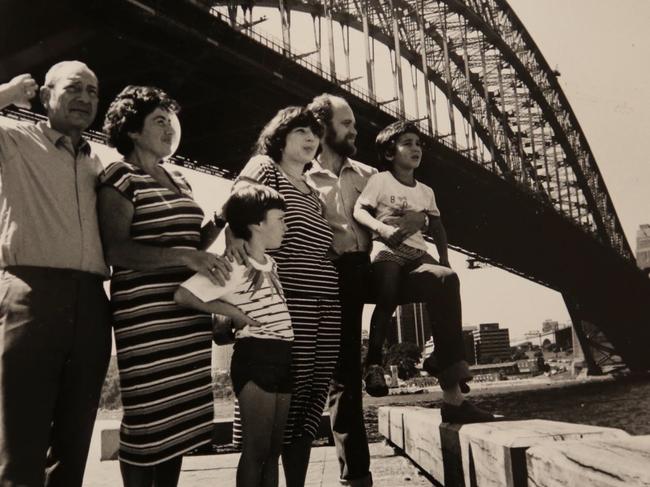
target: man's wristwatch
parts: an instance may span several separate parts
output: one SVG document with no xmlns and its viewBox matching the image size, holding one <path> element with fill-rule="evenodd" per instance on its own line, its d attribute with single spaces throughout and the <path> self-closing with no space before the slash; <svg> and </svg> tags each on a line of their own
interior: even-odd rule
<svg viewBox="0 0 650 487">
<path fill-rule="evenodd" d="M 429 217 L 425 212 L 424 217 L 424 230 L 426 230 L 428 228 L 429 224 Z"/>
</svg>

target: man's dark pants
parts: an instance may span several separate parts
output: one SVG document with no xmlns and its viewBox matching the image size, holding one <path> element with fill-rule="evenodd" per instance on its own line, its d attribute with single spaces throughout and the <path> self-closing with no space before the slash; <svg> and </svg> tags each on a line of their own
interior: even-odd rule
<svg viewBox="0 0 650 487">
<path fill-rule="evenodd" d="M 0 270 L 0 486 L 81 486 L 99 398 L 111 351 L 110 312 L 101 277 L 78 271 L 21 266 Z"/>
<path fill-rule="evenodd" d="M 369 471 L 370 459 L 367 437 L 363 417 L 361 375 L 361 330 L 363 306 L 369 300 L 367 274 L 369 266 L 368 255 L 364 253 L 351 253 L 344 255 L 335 262 L 339 275 L 342 322 L 341 345 L 338 364 L 331 383 L 329 394 L 329 408 L 331 424 L 341 471 L 340 478 L 360 487 L 372 484 Z"/>
<path fill-rule="evenodd" d="M 342 316 L 342 333 L 339 360 L 329 392 L 329 405 L 331 424 L 341 470 L 341 478 L 354 486 L 372 485 L 369 469 L 370 460 L 363 415 L 361 381 L 362 377 L 361 356 L 361 323 L 364 303 L 373 303 L 369 257 L 367 253 L 349 253 L 342 256 L 335 262 L 339 275 Z M 468 378 L 469 372 L 465 361 L 462 334 L 460 293 L 458 280 L 455 274 L 443 270 L 432 257 L 429 262 L 406 274 L 400 292 L 399 303 L 425 302 L 432 319 L 436 358 L 442 372 L 439 378 L 442 386 L 456 384 L 458 380 Z"/>
</svg>

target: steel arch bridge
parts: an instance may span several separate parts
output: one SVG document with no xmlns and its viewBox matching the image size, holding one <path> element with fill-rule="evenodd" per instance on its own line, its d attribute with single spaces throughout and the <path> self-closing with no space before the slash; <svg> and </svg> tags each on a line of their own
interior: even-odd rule
<svg viewBox="0 0 650 487">
<path fill-rule="evenodd" d="M 372 161 L 372 141 L 377 128 L 396 118 L 413 118 L 430 136 L 434 154 L 425 157 L 419 176 L 437 190 L 452 244 L 473 256 L 561 291 L 581 341 L 587 346 L 593 325 L 603 331 L 618 353 L 634 368 L 650 368 L 650 360 L 643 350 L 650 337 L 649 281 L 636 267 L 604 181 L 580 125 L 557 81 L 558 73 L 550 68 L 530 35 L 505 0 L 249 0 L 223 2 L 207 0 L 94 0 L 90 2 L 67 0 L 54 7 L 42 2 L 49 22 L 8 32 L 6 43 L 0 43 L 0 75 L 5 78 L 30 69 L 35 74 L 66 55 L 86 59 L 97 72 L 107 99 L 128 83 L 160 84 L 180 100 L 187 114 L 181 152 L 208 165 L 212 160 L 235 170 L 244 163 L 246 153 L 262 123 L 282 104 L 303 103 L 324 90 L 346 95 L 358 116 L 360 127 L 360 160 Z M 291 25 L 293 12 L 312 15 L 315 52 L 299 52 L 292 46 Z M 259 34 L 256 7 L 280 9 L 282 41 Z M 361 80 L 353 77 L 350 55 L 350 29 L 360 32 L 365 55 Z M 7 19 L 29 16 L 30 8 L 15 0 L 0 7 L 0 17 Z M 377 72 L 376 44 L 388 47 L 391 70 Z M 384 76 L 392 78 L 395 96 L 384 100 L 378 95 L 377 81 Z M 343 57 L 334 47 L 334 24 L 342 34 Z M 407 100 L 413 100 L 414 117 L 406 113 Z M 404 85 L 405 73 L 411 74 L 411 92 Z M 232 147 L 219 143 L 217 133 L 230 140 Z M 325 40 L 320 33 L 323 21 L 327 29 Z"/>
<path fill-rule="evenodd" d="M 380 42 L 391 49 L 391 64 L 396 87 L 393 114 L 406 119 L 402 63 L 394 61 L 401 58 L 426 75 L 425 95 L 426 127 L 428 133 L 437 138 L 449 138 L 454 149 L 460 146 L 453 106 L 462 116 L 465 127 L 465 151 L 471 159 L 498 174 L 512 184 L 523 186 L 626 258 L 632 255 L 605 184 L 585 136 L 557 80 L 558 72 L 550 68 L 533 40 L 505 0 L 387 0 L 242 0 L 224 3 L 233 26 L 246 32 L 254 25 L 252 10 L 254 6 L 279 8 L 282 12 L 283 46 L 289 56 L 301 55 L 292 53 L 290 31 L 291 11 L 308 12 L 318 24 L 314 40 L 317 47 L 321 46 L 321 18 L 327 23 L 338 22 L 342 27 L 345 62 L 345 77 L 336 81 L 345 86 L 351 82 L 349 51 L 349 27 L 364 33 L 367 94 L 377 105 L 385 105 L 375 95 L 374 41 Z M 431 83 L 447 96 L 450 132 L 446 134 L 439 133 Z M 331 26 L 328 30 L 329 74 L 337 73 Z M 238 5 L 250 19 L 237 22 Z"/>
</svg>

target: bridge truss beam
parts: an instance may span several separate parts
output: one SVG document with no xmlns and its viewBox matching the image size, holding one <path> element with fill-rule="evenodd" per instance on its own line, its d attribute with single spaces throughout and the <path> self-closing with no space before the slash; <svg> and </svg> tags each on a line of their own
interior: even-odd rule
<svg viewBox="0 0 650 487">
<path fill-rule="evenodd" d="M 351 27 L 364 33 L 366 45 L 366 79 L 371 98 L 375 98 L 374 41 L 382 43 L 391 50 L 396 99 L 383 102 L 375 99 L 378 106 L 385 108 L 387 103 L 397 102 L 396 117 L 405 118 L 401 57 L 425 75 L 426 130 L 436 138 L 449 137 L 454 147 L 458 147 L 455 108 L 462 117 L 466 146 L 463 150 L 476 162 L 490 169 L 511 182 L 522 186 L 626 259 L 631 259 L 632 255 L 601 174 L 578 122 L 556 79 L 558 74 L 551 70 L 534 42 L 505 0 L 392 0 L 387 3 L 377 0 L 273 0 L 259 0 L 254 5 L 308 12 L 315 18 L 325 15 L 330 23 L 330 74 L 336 79 L 332 22 L 336 21 L 347 30 Z M 445 96 L 448 106 L 450 134 L 443 135 L 438 132 L 435 87 Z M 346 77 L 341 84 L 350 84 L 349 48 L 345 51 Z M 241 5 L 251 6 L 250 0 L 242 0 Z M 230 7 L 239 3 L 229 0 Z M 418 108 L 415 119 L 420 120 Z"/>
</svg>

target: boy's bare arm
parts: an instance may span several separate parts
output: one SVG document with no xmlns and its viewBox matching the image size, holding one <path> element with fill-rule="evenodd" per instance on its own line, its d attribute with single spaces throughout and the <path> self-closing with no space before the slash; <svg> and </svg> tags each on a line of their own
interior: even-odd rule
<svg viewBox="0 0 650 487">
<path fill-rule="evenodd" d="M 216 300 L 205 302 L 201 300 L 184 287 L 179 287 L 175 293 L 174 298 L 179 305 L 207 313 L 219 314 L 227 316 L 233 319 L 234 326 L 237 330 L 247 325 L 252 326 L 260 326 L 259 323 L 248 316 L 235 306 L 220 300 Z"/>
<path fill-rule="evenodd" d="M 425 225 L 426 219 L 427 217 L 425 212 L 407 211 L 402 215 L 389 217 L 384 220 L 384 223 L 398 227 L 406 233 L 406 238 L 420 231 L 426 232 L 428 229 Z"/>
<path fill-rule="evenodd" d="M 359 200 L 356 201 L 353 216 L 359 223 L 367 227 L 378 234 L 385 241 L 390 245 L 397 245 L 410 235 L 405 230 L 399 227 L 390 225 L 382 222 L 377 219 L 370 213 L 369 209 L 362 205 Z"/>
<path fill-rule="evenodd" d="M 438 252 L 440 260 L 440 264 L 447 267 L 451 267 L 448 258 L 448 244 L 446 232 L 440 217 L 430 217 L 428 232 L 430 236 L 434 239 Z"/>
</svg>

